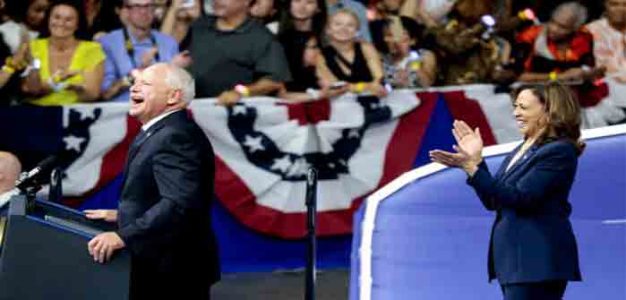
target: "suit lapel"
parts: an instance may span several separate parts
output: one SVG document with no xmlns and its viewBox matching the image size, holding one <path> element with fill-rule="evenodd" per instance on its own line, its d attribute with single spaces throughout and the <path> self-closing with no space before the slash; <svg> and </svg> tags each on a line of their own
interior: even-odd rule
<svg viewBox="0 0 626 300">
<path fill-rule="evenodd" d="M 537 145 L 533 145 L 527 150 L 528 151 L 521 156 L 514 164 L 510 169 L 503 174 L 502 180 L 506 180 L 509 177 L 517 170 L 529 162 L 536 152 L 539 147 Z"/>
<path fill-rule="evenodd" d="M 508 154 L 500 166 L 496 174 L 495 179 L 499 179 L 505 174 L 507 167 L 509 164 L 511 160 L 520 149 L 523 144 L 522 142 L 521 144 L 516 147 L 513 151 Z"/>
<path fill-rule="evenodd" d="M 181 117 L 179 116 L 185 117 L 185 113 L 184 109 L 183 111 L 175 112 L 154 124 L 145 132 L 145 136 L 142 138 L 138 137 L 132 144 L 129 151 L 124 169 L 124 177 L 122 183 L 122 187 L 124 186 L 128 173 L 129 166 L 143 145 L 159 130 L 164 127 L 167 123 L 171 122 Z"/>
</svg>

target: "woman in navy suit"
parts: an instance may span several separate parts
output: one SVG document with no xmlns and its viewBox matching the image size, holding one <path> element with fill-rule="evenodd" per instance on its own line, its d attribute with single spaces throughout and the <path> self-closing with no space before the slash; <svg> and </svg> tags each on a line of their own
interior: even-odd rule
<svg viewBox="0 0 626 300">
<path fill-rule="evenodd" d="M 496 218 L 492 228 L 488 260 L 489 279 L 498 278 L 505 300 L 549 300 L 562 298 L 568 281 L 580 281 L 581 277 L 578 262 L 577 245 L 569 219 L 571 208 L 568 197 L 576 172 L 578 156 L 582 153 L 585 144 L 580 141 L 580 108 L 577 100 L 568 88 L 557 83 L 550 83 L 543 86 L 527 86 L 519 89 L 514 102 L 514 116 L 525 141 L 506 157 L 495 176 L 491 174 L 482 158 L 483 144 L 478 127 L 473 131 L 464 121 L 455 121 L 452 130 L 457 143 L 454 153 L 438 150 L 430 151 L 431 160 L 448 166 L 462 168 L 468 175 L 467 182 L 474 190 L 487 210 L 496 211 Z"/>
</svg>

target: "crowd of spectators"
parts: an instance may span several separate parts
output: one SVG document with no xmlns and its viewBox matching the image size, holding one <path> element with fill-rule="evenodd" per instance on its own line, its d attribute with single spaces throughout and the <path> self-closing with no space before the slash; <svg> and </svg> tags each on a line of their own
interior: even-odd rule
<svg viewBox="0 0 626 300">
<path fill-rule="evenodd" d="M 583 1 L 497 0 L 307 0 L 115 0 L 36 0 L 12 1 L 0 0 L 0 104 L 62 105 L 83 102 L 106 101 L 128 101 L 128 90 L 135 72 L 157 62 L 169 62 L 188 69 L 195 78 L 198 97 L 216 97 L 221 104 L 229 105 L 249 96 L 268 95 L 296 101 L 307 101 L 333 97 L 348 92 L 383 96 L 395 88 L 422 88 L 434 86 L 491 83 L 505 87 L 517 82 L 545 82 L 559 80 L 585 91 L 596 88 L 601 80 L 609 77 L 626 84 L 626 0 Z"/>
</svg>

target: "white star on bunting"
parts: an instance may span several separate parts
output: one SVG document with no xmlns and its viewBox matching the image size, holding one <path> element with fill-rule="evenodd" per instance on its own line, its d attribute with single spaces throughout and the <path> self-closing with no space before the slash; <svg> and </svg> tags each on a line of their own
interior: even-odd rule
<svg viewBox="0 0 626 300">
<path fill-rule="evenodd" d="M 78 137 L 71 135 L 70 136 L 64 137 L 63 140 L 65 144 L 65 149 L 68 150 L 76 150 L 74 151 L 79 152 L 81 151 L 80 147 L 81 143 L 85 141 L 85 138 Z"/>
<path fill-rule="evenodd" d="M 277 159 L 274 160 L 274 163 L 271 167 L 272 170 L 279 170 L 284 173 L 285 172 L 289 169 L 292 163 L 290 158 L 289 155 L 285 155 L 283 158 Z"/>
<path fill-rule="evenodd" d="M 259 150 L 264 151 L 265 149 L 262 144 L 262 137 L 260 136 L 254 138 L 249 135 L 245 135 L 245 140 L 243 144 L 248 147 L 250 152 L 253 153 Z"/>
</svg>

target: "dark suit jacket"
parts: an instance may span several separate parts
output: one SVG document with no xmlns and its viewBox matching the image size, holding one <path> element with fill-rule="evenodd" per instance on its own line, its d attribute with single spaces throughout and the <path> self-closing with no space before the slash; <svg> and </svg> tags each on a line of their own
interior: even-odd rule
<svg viewBox="0 0 626 300">
<path fill-rule="evenodd" d="M 498 212 L 492 229 L 489 253 L 489 280 L 496 278 L 502 284 L 559 280 L 580 281 L 581 277 L 578 262 L 577 246 L 569 218 L 571 207 L 568 201 L 568 196 L 577 170 L 577 155 L 575 145 L 564 140 L 556 140 L 540 146 L 532 146 L 509 170 L 505 171 L 510 161 L 520 147 L 508 155 L 494 178 L 483 161 L 478 170 L 468 181 L 475 191 L 486 208 Z"/>
<path fill-rule="evenodd" d="M 206 136 L 185 111 L 178 111 L 157 122 L 147 130 L 146 138 L 133 143 L 129 152 L 121 198 L 118 210 L 118 233 L 132 253 L 134 259 L 140 259 L 155 276 L 176 278 L 181 283 L 187 278 L 195 282 L 204 283 L 208 286 L 219 279 L 219 266 L 217 256 L 217 247 L 211 226 L 210 205 L 213 197 L 214 157 L 211 146 Z"/>
</svg>

